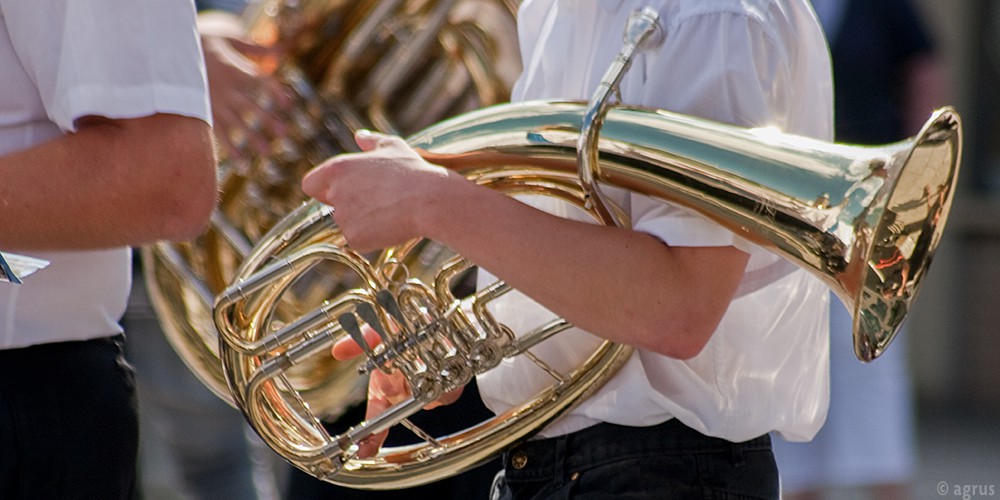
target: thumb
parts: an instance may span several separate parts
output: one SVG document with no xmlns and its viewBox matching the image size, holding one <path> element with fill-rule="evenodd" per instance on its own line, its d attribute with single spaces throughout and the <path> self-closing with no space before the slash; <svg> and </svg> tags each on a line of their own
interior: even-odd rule
<svg viewBox="0 0 1000 500">
<path fill-rule="evenodd" d="M 325 194 L 328 183 L 327 179 L 328 177 L 327 166 L 330 161 L 325 161 L 305 174 L 301 182 L 301 188 L 304 193 L 310 197 L 327 203 L 326 199 L 321 199 Z"/>
<path fill-rule="evenodd" d="M 380 147 L 385 146 L 398 139 L 397 137 L 391 136 L 365 129 L 360 129 L 355 132 L 355 139 L 356 143 L 362 151 L 367 152 L 371 151 Z"/>
</svg>

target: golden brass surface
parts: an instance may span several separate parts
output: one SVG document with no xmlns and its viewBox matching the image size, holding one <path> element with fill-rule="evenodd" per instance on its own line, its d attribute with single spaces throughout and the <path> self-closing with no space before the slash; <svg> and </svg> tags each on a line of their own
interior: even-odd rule
<svg viewBox="0 0 1000 500">
<path fill-rule="evenodd" d="M 222 150 L 219 168 L 220 202 L 208 231 L 194 241 L 182 244 L 162 243 L 142 249 L 144 270 L 151 300 L 168 340 L 193 372 L 220 397 L 232 403 L 218 354 L 218 338 L 211 316 L 213 298 L 233 279 L 235 271 L 263 235 L 279 220 L 300 205 L 306 198 L 300 189 L 302 175 L 331 155 L 354 150 L 353 131 L 361 128 L 406 134 L 464 111 L 507 100 L 509 89 L 519 71 L 515 27 L 516 2 L 505 0 L 270 0 L 257 3 L 243 16 L 248 37 L 260 45 L 281 47 L 284 57 L 258 61 L 280 81 L 294 101 L 288 107 L 276 108 L 269 97 L 247 92 L 285 125 L 283 134 L 267 137 L 266 151 L 260 152 L 252 139 L 261 133 L 262 116 L 245 116 L 242 129 L 221 131 L 239 147 L 237 151 Z M 304 400 L 333 411 L 343 405 L 347 389 L 328 382 L 337 372 L 354 370 L 327 359 L 311 361 L 289 371 L 287 376 L 302 393 Z M 305 308 L 315 296 L 325 296 L 342 288 L 334 275 L 324 281 L 299 285 L 283 304 L 289 315 Z"/>
<path fill-rule="evenodd" d="M 413 429 L 407 418 L 444 393 L 516 355 L 570 326 L 558 319 L 529 331 L 516 331 L 494 319 L 487 305 L 510 290 L 502 281 L 473 292 L 456 284 L 472 265 L 434 242 L 417 241 L 370 256 L 360 256 L 348 248 L 334 221 L 332 208 L 310 201 L 275 225 L 239 267 L 228 288 L 215 299 L 215 322 L 222 338 L 221 359 L 236 401 L 265 442 L 294 465 L 319 478 L 356 488 L 386 489 L 407 487 L 439 480 L 475 466 L 536 431 L 586 397 L 617 370 L 631 349 L 604 341 L 582 365 L 564 372 L 540 364 L 553 383 L 530 399 L 491 420 L 438 437 L 416 431 L 423 439 L 410 445 L 383 448 L 375 458 L 356 458 L 357 443 L 370 434 L 401 424 Z M 899 143 L 868 147 L 828 143 L 764 129 L 747 129 L 657 110 L 617 107 L 608 110 L 597 140 L 599 175 L 594 181 L 686 206 L 814 274 L 838 294 L 854 316 L 853 344 L 860 360 L 874 360 L 888 347 L 913 304 L 941 236 L 951 206 L 961 155 L 960 117 L 949 107 L 935 112 L 918 136 Z M 628 225 L 628 219 L 611 221 L 587 208 L 587 194 L 578 176 L 577 145 L 588 106 L 582 102 L 536 102 L 500 105 L 464 114 L 411 136 L 407 141 L 433 162 L 452 168 L 475 182 L 511 195 L 548 196 L 590 214 L 596 222 Z M 283 371 L 313 357 L 330 358 L 329 349 L 338 339 L 359 338 L 361 325 L 378 330 L 383 342 L 361 358 L 358 374 L 345 371 L 342 386 L 364 387 L 365 374 L 375 369 L 403 373 L 415 396 L 343 432 L 331 435 L 322 427 L 323 410 L 305 402 Z M 342 275 L 354 275 L 354 285 L 315 301 L 294 319 L 281 312 L 284 296 L 299 284 L 320 281 L 327 266 L 339 267 Z"/>
</svg>

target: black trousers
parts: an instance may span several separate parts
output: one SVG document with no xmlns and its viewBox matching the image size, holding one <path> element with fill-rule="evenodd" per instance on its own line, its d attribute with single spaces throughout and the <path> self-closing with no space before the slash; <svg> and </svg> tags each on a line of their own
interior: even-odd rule
<svg viewBox="0 0 1000 500">
<path fill-rule="evenodd" d="M 779 495 L 778 472 L 771 449 L 770 437 L 766 435 L 741 443 L 705 436 L 674 419 L 658 425 L 647 427 L 629 427 L 603 423 L 563 436 L 525 442 L 509 450 L 504 457 L 504 475 L 497 478 L 492 497 L 500 499 L 708 499 L 777 499 Z"/>
<path fill-rule="evenodd" d="M 6 500 L 35 499 L 127 499 L 133 496 L 138 442 L 138 425 L 133 372 L 124 360 L 122 349 L 123 337 L 119 336 L 85 341 L 47 344 L 18 349 L 0 350 L 0 497 Z"/>
</svg>

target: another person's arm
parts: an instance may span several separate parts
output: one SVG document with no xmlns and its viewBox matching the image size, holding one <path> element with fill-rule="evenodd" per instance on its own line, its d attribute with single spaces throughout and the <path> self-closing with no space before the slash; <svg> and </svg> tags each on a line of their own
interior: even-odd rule
<svg viewBox="0 0 1000 500">
<path fill-rule="evenodd" d="M 0 158 L 0 217 L 3 221 L 0 237 L 0 247 L 12 250 L 52 250 L 109 247 L 150 243 L 159 239 L 185 240 L 196 236 L 204 227 L 215 201 L 215 166 L 210 126 L 202 120 L 170 114 L 156 114 L 148 117 L 116 120 L 93 116 L 77 119 L 77 131 Z"/>
<path fill-rule="evenodd" d="M 230 159 L 270 154 L 272 140 L 285 134 L 287 128 L 283 120 L 282 112 L 292 105 L 293 100 L 288 90 L 265 67 L 274 67 L 283 56 L 280 47 L 261 46 L 250 40 L 239 17 L 230 13 L 215 11 L 199 14 L 198 25 L 204 53 L 214 126 L 220 149 L 220 155 Z"/>
<path fill-rule="evenodd" d="M 147 244 L 159 239 L 189 239 L 202 231 L 216 199 L 216 175 L 204 71 L 195 25 L 194 5 L 188 0 L 161 0 L 154 2 L 79 0 L 41 0 L 37 2 L 3 2 L 3 14 L 9 39 L 20 65 L 6 70 L 22 73 L 34 88 L 23 88 L 23 110 L 44 141 L 22 141 L 24 148 L 0 156 L 0 248 L 23 251 L 85 249 Z"/>
</svg>

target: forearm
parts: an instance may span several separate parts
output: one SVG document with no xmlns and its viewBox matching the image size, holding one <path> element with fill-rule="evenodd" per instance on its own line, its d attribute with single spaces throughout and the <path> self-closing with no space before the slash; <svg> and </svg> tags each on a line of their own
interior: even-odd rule
<svg viewBox="0 0 1000 500">
<path fill-rule="evenodd" d="M 79 131 L 0 158 L 0 248 L 11 250 L 51 250 L 82 249 L 145 244 L 161 239 L 183 240 L 197 235 L 204 226 L 215 200 L 215 173 L 210 128 L 200 120 L 172 115 L 155 115 L 149 117 L 127 120 L 90 119 L 80 124 Z"/>
<path fill-rule="evenodd" d="M 425 162 L 399 138 L 359 132 L 356 138 L 363 152 L 333 157 L 308 173 L 301 184 L 306 194 L 335 207 L 334 216 L 350 246 L 360 252 L 389 247 L 420 236 L 442 242 L 577 326 L 605 338 L 684 358 L 696 355 L 714 332 L 742 278 L 748 255 L 732 247 L 671 247 L 647 234 L 559 218 L 533 208 L 496 191 L 476 185 L 455 172 Z"/>
<path fill-rule="evenodd" d="M 717 327 L 740 280 L 747 255 L 731 247 L 706 248 L 672 247 L 645 233 L 567 220 L 547 214 L 493 191 L 464 182 L 452 182 L 447 194 L 436 195 L 419 222 L 428 237 L 446 243 L 460 253 L 579 327 L 609 339 L 653 350 L 669 356 L 687 358 L 697 354 Z"/>
</svg>

